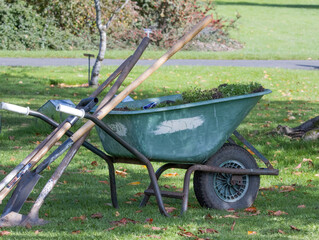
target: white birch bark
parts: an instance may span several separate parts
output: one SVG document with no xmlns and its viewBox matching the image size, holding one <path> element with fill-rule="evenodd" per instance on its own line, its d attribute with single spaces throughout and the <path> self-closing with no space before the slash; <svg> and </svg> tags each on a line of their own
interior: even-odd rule
<svg viewBox="0 0 319 240">
<path fill-rule="evenodd" d="M 115 11 L 109 19 L 107 23 L 104 25 L 102 24 L 101 15 L 101 7 L 100 0 L 94 0 L 96 13 L 96 23 L 99 31 L 100 37 L 100 42 L 98 55 L 97 55 L 95 63 L 92 70 L 91 78 L 89 84 L 89 85 L 93 87 L 97 87 L 98 85 L 98 78 L 101 66 L 101 64 L 104 59 L 106 49 L 107 33 L 106 35 L 107 30 L 111 24 L 111 22 L 115 19 L 117 15 L 125 6 L 129 1 L 130 0 L 125 0 L 125 2 L 118 8 Z"/>
</svg>

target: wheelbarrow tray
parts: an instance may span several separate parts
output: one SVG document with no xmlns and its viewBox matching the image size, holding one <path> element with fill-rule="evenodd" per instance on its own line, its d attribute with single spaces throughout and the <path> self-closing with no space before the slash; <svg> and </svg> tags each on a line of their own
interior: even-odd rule
<svg viewBox="0 0 319 240">
<path fill-rule="evenodd" d="M 165 107 L 144 110 L 122 111 L 111 111 L 103 120 L 113 131 L 152 161 L 168 162 L 172 163 L 195 164 L 204 163 L 211 156 L 223 145 L 263 95 L 271 93 L 271 90 L 266 89 L 262 92 L 219 99 Z M 112 156 L 119 158 L 134 158 L 134 156 L 97 126 L 98 133 L 105 151 Z M 142 107 L 152 102 L 157 102 L 174 101 L 181 98 L 181 94 L 156 98 L 152 98 L 128 102 L 123 102 L 116 107 L 122 109 L 126 107 L 130 109 L 142 109 Z"/>
</svg>

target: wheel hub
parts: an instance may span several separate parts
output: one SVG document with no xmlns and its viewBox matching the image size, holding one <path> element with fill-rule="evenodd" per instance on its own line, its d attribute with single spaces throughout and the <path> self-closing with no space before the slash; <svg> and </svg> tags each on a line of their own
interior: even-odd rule
<svg viewBox="0 0 319 240">
<path fill-rule="evenodd" d="M 247 191 L 249 184 L 249 179 L 248 175 L 245 175 L 241 176 L 229 174 L 221 173 L 217 173 L 215 174 L 214 175 L 214 190 L 218 197 L 222 200 L 226 202 L 233 202 L 237 201 L 243 197 Z M 219 167 L 231 168 L 240 169 L 244 169 L 245 167 L 239 162 L 235 160 L 228 160 L 230 161 L 223 162 Z"/>
</svg>

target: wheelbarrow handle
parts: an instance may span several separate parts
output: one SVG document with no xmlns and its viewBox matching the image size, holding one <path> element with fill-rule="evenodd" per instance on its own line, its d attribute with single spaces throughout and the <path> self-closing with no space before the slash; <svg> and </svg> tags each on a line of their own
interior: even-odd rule
<svg viewBox="0 0 319 240">
<path fill-rule="evenodd" d="M 0 109 L 7 110 L 12 112 L 21 113 L 19 114 L 29 115 L 30 108 L 28 107 L 24 107 L 8 103 L 2 102 L 0 104 Z"/>
<path fill-rule="evenodd" d="M 70 115 L 76 116 L 80 118 L 83 118 L 85 114 L 85 113 L 84 109 L 77 109 L 66 105 L 60 104 L 58 106 L 57 104 L 56 111 L 69 114 Z"/>
</svg>

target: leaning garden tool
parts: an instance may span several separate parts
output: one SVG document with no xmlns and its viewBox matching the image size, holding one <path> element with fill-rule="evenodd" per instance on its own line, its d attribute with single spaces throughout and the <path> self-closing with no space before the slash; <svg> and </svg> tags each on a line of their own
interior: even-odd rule
<svg viewBox="0 0 319 240">
<path fill-rule="evenodd" d="M 55 160 L 65 152 L 73 143 L 72 139 L 68 139 L 60 146 L 46 159 L 33 171 L 31 172 L 27 168 L 22 169 L 22 178 L 6 206 L 3 212 L 2 216 L 11 221 L 17 221 L 16 213 L 19 212 L 23 204 L 38 181 L 40 177 L 39 173 L 41 172 Z M 149 38 L 144 38 L 139 46 L 135 52 L 129 59 L 122 71 L 122 72 L 117 80 L 103 100 L 102 103 L 107 103 L 114 95 L 130 71 L 136 63 L 146 48 L 149 42 Z M 89 109 L 81 109 L 80 112 L 85 112 L 91 109 L 96 103 L 96 99 L 94 99 L 94 105 L 91 104 Z M 6 217 L 10 212 L 14 213 Z M 11 220 L 14 218 L 16 220 Z M 84 138 L 82 143 L 84 142 Z M 78 147 L 82 145 L 80 144 Z"/>
<path fill-rule="evenodd" d="M 45 169 L 68 149 L 73 145 L 73 140 L 69 139 L 62 144 L 46 159 L 33 171 L 31 172 L 27 170 L 23 175 L 20 181 L 2 214 L 4 216 L 11 212 L 19 212 L 24 202 L 27 198 L 38 181 L 40 177 L 40 173 Z M 149 41 L 149 38 L 144 38 L 139 46 L 125 67 L 117 80 L 113 85 L 108 93 L 107 93 L 102 102 L 108 102 L 114 95 L 130 71 L 136 63 L 148 45 Z M 88 112 L 84 109 L 81 109 L 80 112 Z M 84 141 L 78 146 L 79 148 Z"/>
<path fill-rule="evenodd" d="M 17 166 L 0 182 L 0 203 L 14 187 L 20 179 L 24 172 L 32 168 L 52 147 L 65 133 L 72 125 L 70 124 L 75 122 L 78 118 L 69 118 L 62 123 L 44 140 Z M 121 73 L 123 69 L 126 65 L 129 60 L 129 57 L 103 84 L 90 95 L 90 98 L 95 98 Z M 27 108 L 11 104 L 5 103 L 0 103 L 0 109 L 2 109 L 27 115 L 29 114 L 30 110 L 27 106 Z"/>
</svg>

